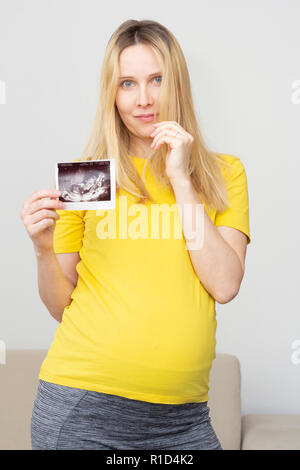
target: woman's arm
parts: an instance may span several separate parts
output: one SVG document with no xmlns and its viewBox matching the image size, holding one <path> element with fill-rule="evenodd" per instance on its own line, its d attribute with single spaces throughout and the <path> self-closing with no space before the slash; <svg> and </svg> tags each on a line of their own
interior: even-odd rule
<svg viewBox="0 0 300 470">
<path fill-rule="evenodd" d="M 57 256 L 53 250 L 41 251 L 35 250 L 37 259 L 39 295 L 49 312 L 58 322 L 62 321 L 63 312 L 65 307 L 71 303 L 71 295 L 76 285 L 77 281 L 76 265 L 80 258 L 78 253 L 66 253 Z"/>
<path fill-rule="evenodd" d="M 202 202 L 194 188 L 190 179 L 171 180 L 177 204 L 182 208 L 187 205 L 184 210 L 179 210 L 179 214 L 190 257 L 196 273 L 200 281 L 206 289 L 215 299 L 219 303 L 226 303 L 233 299 L 238 293 L 244 272 L 242 260 L 235 250 L 227 243 L 209 217 Z M 239 252 L 245 255 L 246 251 L 247 237 L 241 232 L 238 242 Z M 199 212 L 196 210 L 198 205 Z M 190 238 L 193 233 L 193 239 Z"/>
</svg>

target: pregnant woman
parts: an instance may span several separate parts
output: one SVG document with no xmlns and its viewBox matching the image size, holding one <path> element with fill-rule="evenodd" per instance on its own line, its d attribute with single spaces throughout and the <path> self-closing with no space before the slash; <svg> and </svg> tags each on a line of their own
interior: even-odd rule
<svg viewBox="0 0 300 470">
<path fill-rule="evenodd" d="M 80 211 L 64 210 L 64 204 L 59 199 L 60 193 L 52 189 L 40 189 L 25 200 L 20 216 L 32 241 L 37 260 L 39 294 L 49 312 L 59 323 L 53 340 L 40 369 L 39 382 L 31 418 L 32 449 L 153 449 L 162 450 L 223 449 L 212 426 L 208 405 L 210 371 L 215 355 L 216 314 L 215 302 L 226 304 L 238 294 L 245 270 L 246 249 L 250 241 L 247 179 L 243 164 L 237 156 L 215 153 L 206 147 L 197 123 L 186 61 L 177 40 L 167 28 L 157 22 L 128 20 L 119 26 L 109 39 L 102 67 L 98 107 L 92 131 L 80 160 L 116 159 L 116 208 L 108 211 Z"/>
</svg>

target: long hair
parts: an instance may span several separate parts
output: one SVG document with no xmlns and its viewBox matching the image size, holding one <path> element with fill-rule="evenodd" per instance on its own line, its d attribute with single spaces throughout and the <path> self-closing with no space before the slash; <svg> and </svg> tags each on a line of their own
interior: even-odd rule
<svg viewBox="0 0 300 470">
<path fill-rule="evenodd" d="M 201 134 L 194 109 L 191 90 L 190 78 L 186 62 L 180 46 L 173 34 L 165 27 L 156 21 L 146 20 L 139 21 L 131 19 L 121 24 L 111 36 L 107 45 L 101 69 L 99 97 L 97 110 L 92 129 L 80 160 L 93 160 L 115 158 L 117 192 L 121 188 L 138 197 L 140 202 L 153 199 L 145 187 L 144 180 L 145 169 L 148 164 L 157 180 L 173 191 L 171 183 L 165 172 L 165 160 L 167 152 L 167 144 L 163 144 L 158 150 L 150 150 L 141 179 L 130 157 L 130 135 L 120 116 L 115 103 L 120 69 L 119 64 L 120 55 L 125 48 L 141 43 L 150 46 L 155 54 L 160 65 L 163 79 L 159 94 L 159 110 L 155 102 L 154 113 L 160 112 L 160 121 L 175 121 L 194 137 L 188 169 L 193 186 L 203 201 L 210 208 L 222 213 L 228 205 L 226 185 L 222 173 L 222 169 L 229 165 L 222 156 L 215 153 L 206 146 Z"/>
</svg>

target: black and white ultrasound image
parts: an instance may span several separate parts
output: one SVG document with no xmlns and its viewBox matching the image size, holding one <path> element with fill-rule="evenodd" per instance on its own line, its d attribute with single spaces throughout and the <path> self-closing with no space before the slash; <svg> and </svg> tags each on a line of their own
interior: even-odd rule
<svg viewBox="0 0 300 470">
<path fill-rule="evenodd" d="M 109 201 L 111 197 L 110 178 L 110 167 L 109 162 L 98 160 L 100 161 L 89 161 L 70 163 L 58 163 L 58 174 L 59 190 L 62 191 L 59 199 L 64 202 L 77 202 L 100 201 Z"/>
</svg>

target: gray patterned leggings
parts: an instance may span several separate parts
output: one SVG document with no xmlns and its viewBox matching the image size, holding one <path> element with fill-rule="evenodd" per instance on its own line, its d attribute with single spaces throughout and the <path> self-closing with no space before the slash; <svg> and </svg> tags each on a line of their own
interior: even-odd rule
<svg viewBox="0 0 300 470">
<path fill-rule="evenodd" d="M 141 401 L 119 396 L 59 385 L 41 380 L 40 379 L 31 417 L 31 438 L 32 450 L 67 450 L 71 449 L 128 450 L 142 449 L 161 450 L 222 450 L 220 443 L 211 425 L 207 403 L 164 404 Z"/>
</svg>

